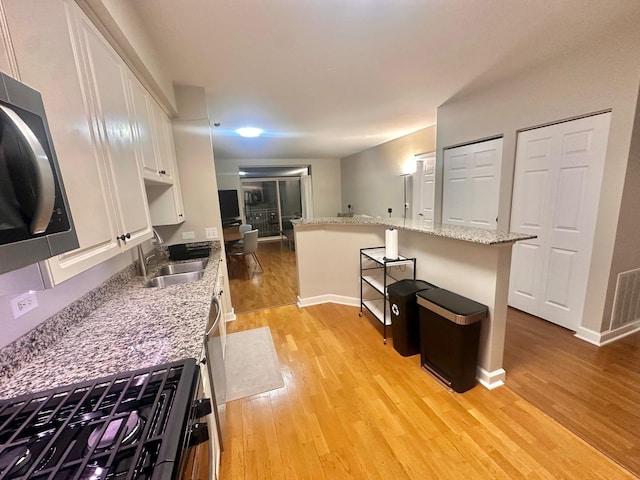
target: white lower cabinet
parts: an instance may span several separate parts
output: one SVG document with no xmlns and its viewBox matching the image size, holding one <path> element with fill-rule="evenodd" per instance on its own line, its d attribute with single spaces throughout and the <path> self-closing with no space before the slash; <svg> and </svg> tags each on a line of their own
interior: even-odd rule
<svg viewBox="0 0 640 480">
<path fill-rule="evenodd" d="M 127 78 L 127 67 L 73 0 L 43 2 L 36 0 L 2 0 L 22 81 L 41 92 L 80 245 L 77 249 L 47 261 L 53 283 L 57 284 L 129 249 L 152 236 L 150 219 L 142 175 L 137 161 L 132 124 L 132 107 Z"/>
</svg>

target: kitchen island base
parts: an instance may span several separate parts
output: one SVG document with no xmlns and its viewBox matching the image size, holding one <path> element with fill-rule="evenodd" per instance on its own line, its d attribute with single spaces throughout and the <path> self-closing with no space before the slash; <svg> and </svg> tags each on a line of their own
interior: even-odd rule
<svg viewBox="0 0 640 480">
<path fill-rule="evenodd" d="M 398 248 L 407 258 L 416 258 L 416 278 L 422 278 L 429 282 L 488 306 L 489 314 L 481 327 L 477 375 L 478 382 L 490 389 L 503 385 L 505 377 L 502 361 L 505 334 L 508 288 L 512 243 L 522 238 L 516 235 L 487 232 L 477 229 L 451 229 L 452 235 L 430 233 L 419 229 L 404 229 L 399 225 Z M 345 304 L 359 306 L 359 250 L 372 245 L 384 245 L 385 224 L 318 220 L 295 224 L 295 229 L 298 272 L 299 306 L 335 301 Z"/>
</svg>

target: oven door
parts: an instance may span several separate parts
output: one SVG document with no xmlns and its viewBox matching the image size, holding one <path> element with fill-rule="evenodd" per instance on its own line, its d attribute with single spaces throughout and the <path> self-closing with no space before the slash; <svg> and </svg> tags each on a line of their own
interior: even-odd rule
<svg viewBox="0 0 640 480">
<path fill-rule="evenodd" d="M 214 295 L 211 304 L 208 322 L 203 340 L 200 382 L 195 405 L 202 405 L 202 410 L 195 417 L 190 428 L 191 434 L 188 443 L 188 450 L 183 453 L 184 458 L 181 479 L 219 479 L 220 458 L 223 447 L 223 436 L 226 407 L 226 376 L 223 355 L 223 347 L 220 334 L 221 317 L 222 313 L 218 296 Z M 204 443 L 207 438 L 209 442 Z"/>
<path fill-rule="evenodd" d="M 220 332 L 220 325 L 222 314 L 220 300 L 216 294 L 212 299 L 209 316 L 209 320 L 203 343 L 204 357 L 203 361 L 207 370 L 203 373 L 205 389 L 209 387 L 209 396 L 212 400 L 213 414 L 209 416 L 209 422 L 211 454 L 212 461 L 211 472 L 216 474 L 211 478 L 218 478 L 218 472 L 221 452 L 224 447 L 223 438 L 224 424 L 226 412 L 226 375 L 223 354 L 223 347 Z"/>
</svg>

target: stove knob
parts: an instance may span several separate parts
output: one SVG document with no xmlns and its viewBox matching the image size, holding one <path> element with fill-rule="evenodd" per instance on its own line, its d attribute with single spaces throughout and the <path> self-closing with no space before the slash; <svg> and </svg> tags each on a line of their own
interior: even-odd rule
<svg viewBox="0 0 640 480">
<path fill-rule="evenodd" d="M 189 443 L 189 447 L 193 447 L 209 440 L 209 435 L 208 428 L 206 422 L 194 424 L 191 428 Z"/>
<path fill-rule="evenodd" d="M 192 409 L 192 418 L 201 418 L 212 413 L 212 407 L 211 400 L 207 398 L 199 399 L 193 402 Z"/>
</svg>

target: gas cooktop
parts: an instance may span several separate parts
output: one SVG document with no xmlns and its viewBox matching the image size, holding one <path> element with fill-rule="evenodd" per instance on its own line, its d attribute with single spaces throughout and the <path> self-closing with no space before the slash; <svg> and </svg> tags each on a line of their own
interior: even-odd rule
<svg viewBox="0 0 640 480">
<path fill-rule="evenodd" d="M 188 418 L 198 380 L 198 369 L 194 359 L 185 359 L 180 361 L 111 376 L 0 401 L 0 479 L 173 479 L 179 467 L 180 455 L 186 440 Z"/>
</svg>

